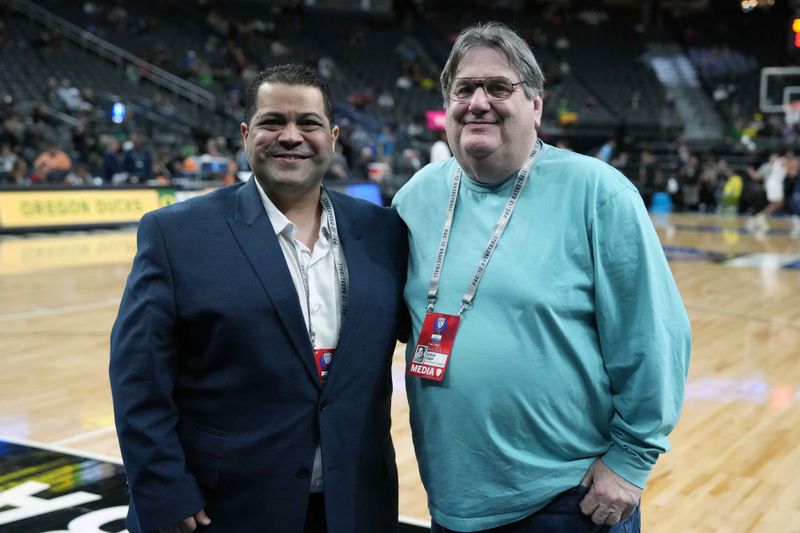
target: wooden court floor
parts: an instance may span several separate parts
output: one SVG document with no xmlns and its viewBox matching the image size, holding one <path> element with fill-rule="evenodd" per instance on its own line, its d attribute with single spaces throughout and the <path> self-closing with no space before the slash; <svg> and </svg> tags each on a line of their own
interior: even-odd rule
<svg viewBox="0 0 800 533">
<path fill-rule="evenodd" d="M 643 531 L 655 533 L 690 532 L 800 532 L 800 239 L 790 238 L 788 221 L 774 221 L 770 233 L 756 237 L 743 232 L 744 220 L 714 216 L 672 215 L 654 219 L 693 324 L 694 347 L 683 417 L 671 439 L 673 450 L 659 461 L 643 497 Z M 136 246 L 133 230 L 0 238 L 0 437 L 118 458 L 107 375 L 109 332 Z M 425 494 L 419 480 L 411 442 L 403 380 L 402 346 L 398 346 L 393 367 L 395 384 L 393 432 L 398 453 L 401 515 L 428 521 Z"/>
</svg>

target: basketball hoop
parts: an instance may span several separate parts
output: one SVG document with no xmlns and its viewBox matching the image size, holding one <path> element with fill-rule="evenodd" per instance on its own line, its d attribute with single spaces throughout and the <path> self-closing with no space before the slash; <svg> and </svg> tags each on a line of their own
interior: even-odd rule
<svg viewBox="0 0 800 533">
<path fill-rule="evenodd" d="M 800 121 L 800 100 L 796 100 L 794 101 L 788 102 L 783 105 L 783 109 L 785 118 L 785 121 L 788 126 L 792 126 L 797 125 Z"/>
</svg>

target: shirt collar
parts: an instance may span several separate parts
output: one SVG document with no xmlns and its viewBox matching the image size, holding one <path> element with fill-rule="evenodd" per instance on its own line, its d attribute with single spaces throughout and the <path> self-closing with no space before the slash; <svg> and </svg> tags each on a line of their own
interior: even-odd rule
<svg viewBox="0 0 800 533">
<path fill-rule="evenodd" d="M 260 198 L 276 235 L 284 235 L 294 240 L 296 233 L 296 226 L 277 208 L 263 189 L 257 178 L 254 178 Z M 327 240 L 330 236 L 330 231 L 328 226 L 327 213 L 323 208 L 319 235 Z"/>
</svg>

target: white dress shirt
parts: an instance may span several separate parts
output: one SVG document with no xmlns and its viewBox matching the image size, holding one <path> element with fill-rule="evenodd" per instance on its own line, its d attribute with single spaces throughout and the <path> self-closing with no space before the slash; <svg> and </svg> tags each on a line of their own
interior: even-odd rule
<svg viewBox="0 0 800 533">
<path fill-rule="evenodd" d="M 341 295 L 334 258 L 331 234 L 326 210 L 322 209 L 322 216 L 318 238 L 312 250 L 296 239 L 297 227 L 273 204 L 256 179 L 256 184 L 264 206 L 276 235 L 291 275 L 309 334 L 313 331 L 315 349 L 336 349 L 342 319 L 341 312 Z M 310 492 L 318 492 L 323 490 L 323 478 L 320 446 L 318 442 L 315 454 Z M 342 265 L 347 282 L 347 268 L 342 250 L 338 247 L 336 260 Z M 307 271 L 308 287 L 307 293 L 303 278 L 303 270 Z"/>
</svg>

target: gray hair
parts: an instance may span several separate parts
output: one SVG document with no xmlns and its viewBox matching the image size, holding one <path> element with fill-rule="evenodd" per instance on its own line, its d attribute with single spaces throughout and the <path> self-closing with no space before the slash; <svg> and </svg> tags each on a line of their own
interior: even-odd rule
<svg viewBox="0 0 800 533">
<path fill-rule="evenodd" d="M 519 35 L 506 25 L 498 22 L 489 22 L 484 24 L 478 23 L 461 31 L 452 49 L 442 72 L 440 79 L 445 107 L 449 104 L 449 89 L 460 62 L 468 51 L 474 47 L 492 48 L 501 52 L 507 59 L 511 68 L 517 72 L 526 83 L 522 85 L 526 97 L 530 100 L 542 93 L 544 85 L 544 76 L 529 46 Z"/>
</svg>

